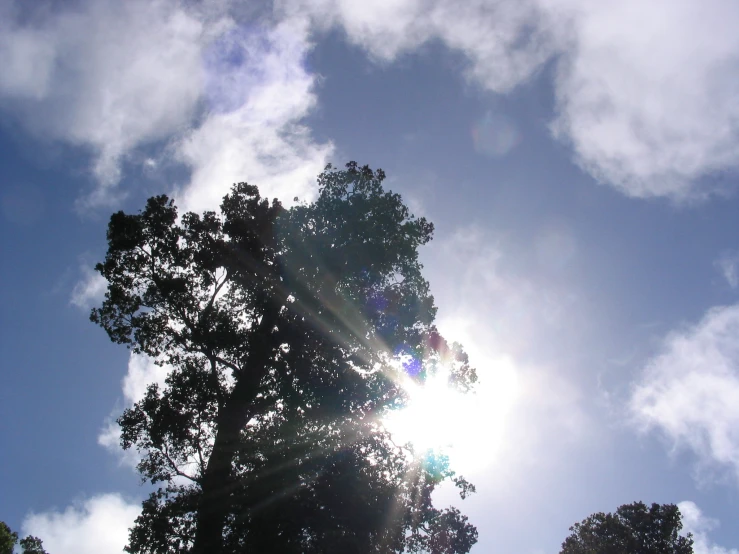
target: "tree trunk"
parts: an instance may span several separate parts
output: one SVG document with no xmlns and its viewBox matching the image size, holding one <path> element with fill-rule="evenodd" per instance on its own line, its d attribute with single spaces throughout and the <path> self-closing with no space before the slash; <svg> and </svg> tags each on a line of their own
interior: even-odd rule
<svg viewBox="0 0 739 554">
<path fill-rule="evenodd" d="M 223 532 L 231 507 L 231 495 L 233 491 L 232 463 L 240 441 L 240 434 L 253 414 L 254 403 L 261 381 L 267 370 L 268 360 L 272 352 L 274 339 L 272 334 L 277 316 L 277 309 L 273 306 L 263 317 L 258 330 L 254 337 L 254 345 L 249 356 L 247 366 L 241 369 L 241 375 L 236 375 L 236 384 L 216 418 L 216 434 L 212 451 L 201 484 L 202 494 L 197 512 L 193 554 L 223 554 Z"/>
<path fill-rule="evenodd" d="M 232 481 L 232 462 L 240 441 L 240 434 L 252 416 L 251 405 L 257 393 L 262 372 L 255 369 L 250 376 L 243 376 L 237 382 L 223 409 L 219 413 L 216 419 L 216 435 L 212 451 L 201 483 L 202 495 L 196 516 L 196 525 L 193 554 L 221 554 L 223 550 L 223 531 L 231 506 L 230 496 L 233 490 Z"/>
</svg>

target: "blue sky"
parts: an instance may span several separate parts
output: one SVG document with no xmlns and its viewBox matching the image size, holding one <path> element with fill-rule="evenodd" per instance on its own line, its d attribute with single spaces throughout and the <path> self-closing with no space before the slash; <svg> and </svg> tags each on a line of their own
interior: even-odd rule
<svg viewBox="0 0 739 554">
<path fill-rule="evenodd" d="M 474 433 L 457 455 L 458 469 L 477 484 L 478 494 L 460 504 L 481 532 L 473 552 L 556 553 L 572 522 L 634 500 L 681 503 L 686 526 L 696 534 L 698 554 L 739 553 L 739 254 L 737 175 L 739 164 L 739 9 L 725 1 L 588 2 L 584 0 L 470 1 L 464 7 L 444 0 L 384 0 L 369 4 L 344 0 L 283 0 L 256 8 L 247 2 L 95 1 L 25 3 L 3 0 L 0 4 L 0 280 L 0 351 L 3 360 L 0 393 L 0 517 L 17 529 L 40 536 L 52 554 L 120 553 L 144 492 L 110 422 L 161 374 L 146 360 L 129 357 L 86 319 L 103 290 L 90 267 L 104 255 L 106 219 L 114 209 L 137 210 L 150 194 L 172 193 L 183 209 L 213 209 L 234 181 L 249 180 L 269 196 L 312 198 L 315 178 L 327 161 L 368 163 L 388 172 L 388 185 L 436 225 L 435 238 L 422 253 L 445 335 L 463 342 L 483 379 L 473 408 L 457 418 Z"/>
</svg>

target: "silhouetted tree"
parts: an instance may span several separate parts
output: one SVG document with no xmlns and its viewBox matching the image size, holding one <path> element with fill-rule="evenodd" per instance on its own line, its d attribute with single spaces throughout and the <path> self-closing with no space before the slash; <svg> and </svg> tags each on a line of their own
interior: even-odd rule
<svg viewBox="0 0 739 554">
<path fill-rule="evenodd" d="M 683 536 L 679 534 L 682 528 L 681 515 L 677 506 L 672 504 L 661 505 L 654 502 L 650 508 L 641 502 L 620 506 L 614 514 L 596 513 L 570 528 L 571 534 L 562 545 L 561 554 L 693 554 L 693 540 L 691 535 Z"/>
<path fill-rule="evenodd" d="M 109 220 L 107 257 L 96 269 L 109 281 L 105 301 L 91 316 L 116 341 L 169 367 L 165 386 L 150 385 L 146 397 L 119 417 L 122 448 L 137 448 L 142 457 L 138 468 L 143 480 L 164 484 L 144 502 L 126 550 L 133 553 L 208 553 L 430 552 L 435 554 L 468 552 L 477 539 L 477 530 L 454 508 L 439 510 L 432 505 L 431 493 L 444 479 L 453 479 L 463 497 L 475 488 L 452 471 L 444 457 L 411 457 L 408 445 L 395 446 L 378 419 L 388 410 L 400 408 L 407 399 L 399 375 L 422 381 L 442 364 L 450 368 L 450 385 L 466 391 L 477 378 L 460 346 L 447 344 L 432 326 L 436 310 L 416 250 L 431 239 L 433 226 L 423 218 L 413 218 L 399 196 L 383 190 L 384 173 L 350 163 L 343 171 L 329 167 L 318 177 L 319 195 L 315 202 L 286 209 L 277 201 L 262 200 L 256 187 L 241 182 L 224 198 L 220 212 L 178 214 L 173 202 L 165 196 L 152 197 L 140 214 L 115 213 Z"/>
<path fill-rule="evenodd" d="M 18 534 L 12 531 L 5 522 L 0 521 L 0 554 L 13 554 L 14 546 L 19 543 L 22 549 L 22 554 L 47 554 L 43 547 L 42 541 L 36 537 L 30 535 L 18 541 Z"/>
</svg>

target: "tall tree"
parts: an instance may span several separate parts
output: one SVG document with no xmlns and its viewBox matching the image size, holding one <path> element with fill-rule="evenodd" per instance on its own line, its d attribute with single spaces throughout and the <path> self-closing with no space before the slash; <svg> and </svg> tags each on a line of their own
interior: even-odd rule
<svg viewBox="0 0 739 554">
<path fill-rule="evenodd" d="M 677 506 L 672 504 L 661 505 L 654 502 L 649 508 L 642 502 L 620 506 L 614 514 L 596 513 L 570 528 L 571 534 L 563 543 L 561 554 L 693 554 L 693 540 L 691 535 L 683 536 L 679 534 L 682 528 L 681 515 Z"/>
<path fill-rule="evenodd" d="M 170 368 L 165 386 L 150 385 L 146 397 L 119 417 L 122 448 L 137 448 L 142 457 L 138 469 L 144 480 L 163 484 L 147 500 L 130 534 L 129 553 L 328 552 L 468 552 L 477 539 L 477 531 L 456 508 L 440 510 L 432 505 L 431 493 L 444 479 L 453 479 L 463 498 L 475 488 L 452 471 L 443 456 L 411 457 L 407 445 L 395 446 L 379 420 L 388 410 L 401 408 L 407 399 L 401 378 L 421 380 L 444 366 L 451 386 L 466 391 L 477 378 L 460 346 L 447 344 L 433 326 L 435 307 L 418 260 L 418 247 L 430 241 L 434 227 L 423 218 L 412 217 L 398 194 L 383 191 L 384 172 L 351 162 L 344 171 L 328 167 L 318 178 L 318 200 L 286 209 L 279 202 L 262 199 L 256 187 L 240 182 L 224 199 L 219 212 L 177 214 L 173 201 L 165 196 L 152 197 L 140 214 L 115 213 L 109 220 L 107 258 L 96 268 L 108 281 L 106 299 L 90 316 L 117 342 Z"/>
</svg>

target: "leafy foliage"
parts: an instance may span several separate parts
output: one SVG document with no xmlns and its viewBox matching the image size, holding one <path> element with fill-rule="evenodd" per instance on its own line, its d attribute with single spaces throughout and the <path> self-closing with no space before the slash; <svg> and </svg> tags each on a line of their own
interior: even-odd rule
<svg viewBox="0 0 739 554">
<path fill-rule="evenodd" d="M 30 535 L 18 541 L 22 549 L 22 554 L 47 554 L 43 547 L 43 542 L 38 538 Z"/>
<path fill-rule="evenodd" d="M 344 171 L 329 167 L 318 177 L 319 195 L 315 202 L 286 209 L 277 201 L 262 200 L 256 187 L 239 182 L 224 199 L 220 212 L 178 214 L 174 203 L 165 196 L 152 197 L 140 214 L 115 213 L 109 220 L 107 258 L 96 268 L 109 282 L 104 304 L 90 315 L 114 341 L 169 368 L 165 386 L 150 385 L 145 398 L 120 416 L 122 448 L 137 448 L 142 458 L 138 468 L 142 478 L 161 487 L 147 499 L 130 535 L 129 553 L 333 552 L 468 552 L 477 539 L 477 530 L 454 508 L 439 510 L 431 503 L 431 491 L 445 479 L 453 479 L 464 497 L 475 489 L 452 471 L 443 457 L 412 458 L 408 445 L 395 446 L 379 421 L 388 410 L 401 408 L 408 398 L 398 380 L 405 372 L 399 356 L 412 357 L 419 369 L 406 376 L 420 381 L 442 364 L 451 368 L 450 385 L 467 391 L 477 378 L 460 346 L 447 344 L 432 325 L 436 310 L 416 250 L 431 239 L 434 227 L 423 218 L 413 218 L 399 196 L 383 190 L 384 173 L 350 163 Z"/>
<path fill-rule="evenodd" d="M 641 502 L 620 506 L 614 514 L 595 513 L 569 529 L 573 533 L 563 542 L 561 554 L 693 554 L 693 541 L 691 535 L 683 536 L 679 534 L 682 527 L 680 512 L 676 505 L 668 504 L 662 505 L 654 503 L 649 507 Z"/>
<path fill-rule="evenodd" d="M 12 531 L 5 522 L 0 521 L 0 554 L 13 554 L 13 549 L 18 540 L 18 534 Z"/>
<path fill-rule="evenodd" d="M 18 533 L 12 531 L 5 522 L 0 521 L 0 554 L 13 554 L 14 546 L 19 543 L 22 549 L 22 554 L 47 554 L 43 547 L 43 542 L 38 538 L 30 535 L 18 541 Z"/>
</svg>

